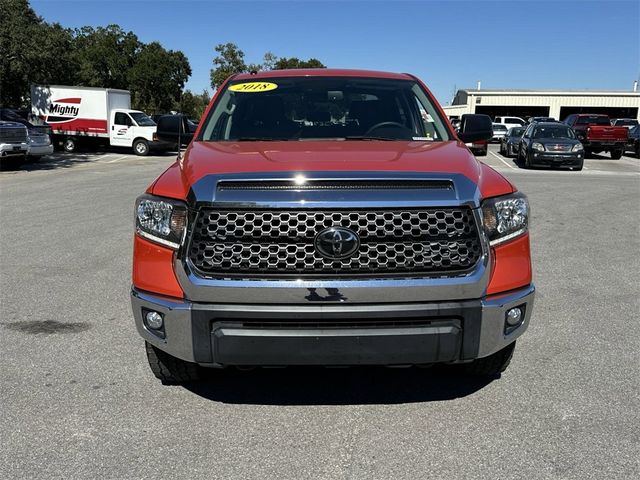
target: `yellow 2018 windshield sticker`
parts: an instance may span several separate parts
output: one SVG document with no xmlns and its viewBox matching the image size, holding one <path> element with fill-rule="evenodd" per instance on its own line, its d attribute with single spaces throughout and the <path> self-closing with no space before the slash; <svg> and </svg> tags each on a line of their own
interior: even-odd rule
<svg viewBox="0 0 640 480">
<path fill-rule="evenodd" d="M 232 85 L 228 89 L 232 91 L 247 93 L 262 92 L 274 90 L 278 88 L 278 85 L 274 83 L 264 82 L 247 82 L 249 83 L 244 83 Z"/>
</svg>

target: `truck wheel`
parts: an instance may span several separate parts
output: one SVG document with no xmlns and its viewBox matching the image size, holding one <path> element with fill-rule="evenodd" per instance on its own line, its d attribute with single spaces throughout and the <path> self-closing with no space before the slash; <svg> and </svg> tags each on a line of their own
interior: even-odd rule
<svg viewBox="0 0 640 480">
<path fill-rule="evenodd" d="M 63 150 L 68 153 L 72 153 L 76 151 L 77 149 L 77 142 L 75 138 L 71 137 L 67 137 L 63 142 Z"/>
<path fill-rule="evenodd" d="M 611 153 L 611 158 L 614 160 L 618 160 L 622 157 L 623 153 L 623 150 L 621 149 L 616 149 L 618 150 L 613 150 L 609 153 Z"/>
<path fill-rule="evenodd" d="M 636 158 L 640 158 L 640 142 L 636 144 L 635 149 L 635 154 Z"/>
<path fill-rule="evenodd" d="M 174 384 L 194 382 L 200 380 L 199 369 L 198 365 L 194 363 L 184 361 L 174 357 L 146 342 L 145 347 L 150 368 L 153 374 L 165 384 Z"/>
<path fill-rule="evenodd" d="M 461 365 L 462 369 L 462 373 L 469 375 L 478 376 L 493 377 L 497 376 L 506 370 L 512 358 L 516 343 L 515 341 L 501 350 L 487 357 L 477 359 L 469 363 Z"/>
<path fill-rule="evenodd" d="M 147 156 L 149 153 L 149 146 L 147 141 L 143 139 L 137 139 L 133 144 L 133 149 L 135 154 L 141 156 Z"/>
</svg>

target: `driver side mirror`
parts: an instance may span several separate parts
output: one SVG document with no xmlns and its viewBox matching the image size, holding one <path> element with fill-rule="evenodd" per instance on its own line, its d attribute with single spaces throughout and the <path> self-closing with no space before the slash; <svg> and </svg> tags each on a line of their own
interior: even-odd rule
<svg viewBox="0 0 640 480">
<path fill-rule="evenodd" d="M 487 115 L 479 114 L 466 114 L 462 116 L 458 134 L 459 139 L 464 143 L 468 143 L 480 140 L 490 140 L 493 136 L 493 130 L 491 118 Z"/>
</svg>

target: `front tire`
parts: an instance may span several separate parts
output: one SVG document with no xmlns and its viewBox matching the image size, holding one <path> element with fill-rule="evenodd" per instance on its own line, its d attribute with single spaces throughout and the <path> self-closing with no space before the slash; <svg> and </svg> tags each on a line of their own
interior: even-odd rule
<svg viewBox="0 0 640 480">
<path fill-rule="evenodd" d="M 149 146 L 147 141 L 143 139 L 137 139 L 133 144 L 133 149 L 135 154 L 141 156 L 147 156 L 149 153 Z"/>
<path fill-rule="evenodd" d="M 516 344 L 515 341 L 501 350 L 487 357 L 477 359 L 469 363 L 461 365 L 463 373 L 467 375 L 486 377 L 497 377 L 506 370 L 512 359 Z"/>
<path fill-rule="evenodd" d="M 176 384 L 200 381 L 200 369 L 197 364 L 181 360 L 153 346 L 145 341 L 145 347 L 149 365 L 151 370 L 155 377 L 161 380 L 163 384 Z"/>
<path fill-rule="evenodd" d="M 527 170 L 528 169 L 532 168 L 532 164 L 531 159 L 532 154 L 530 153 L 525 153 L 524 160 L 524 166 Z"/>
</svg>

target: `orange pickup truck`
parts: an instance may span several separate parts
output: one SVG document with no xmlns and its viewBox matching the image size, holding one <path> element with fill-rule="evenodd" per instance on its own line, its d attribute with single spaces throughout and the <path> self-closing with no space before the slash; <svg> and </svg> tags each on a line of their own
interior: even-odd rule
<svg viewBox="0 0 640 480">
<path fill-rule="evenodd" d="M 517 339 L 529 325 L 534 301 L 529 240 L 529 208 L 526 196 L 495 170 L 477 160 L 464 144 L 492 138 L 492 123 L 487 115 L 464 115 L 457 134 L 425 85 L 413 75 L 355 70 L 315 69 L 311 70 L 283 70 L 231 76 L 217 91 L 184 154 L 153 182 L 136 203 L 131 301 L 137 329 L 144 340 L 151 371 L 165 383 L 197 380 L 202 368 L 307 365 L 404 365 L 457 364 L 469 374 L 496 376 L 508 366 Z"/>
<path fill-rule="evenodd" d="M 597 114 L 573 114 L 566 118 L 564 122 L 574 130 L 578 139 L 583 145 L 585 152 L 585 158 L 592 154 L 597 154 L 603 152 L 610 152 L 612 159 L 621 159 L 628 139 L 628 129 L 623 126 L 615 127 L 611 125 L 611 121 L 607 115 Z"/>
</svg>

